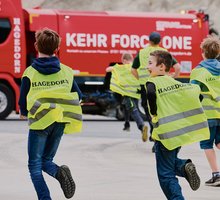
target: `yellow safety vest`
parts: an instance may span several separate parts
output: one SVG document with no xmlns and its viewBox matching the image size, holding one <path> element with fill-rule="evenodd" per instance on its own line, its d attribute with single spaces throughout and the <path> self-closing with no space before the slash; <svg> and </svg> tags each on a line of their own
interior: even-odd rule
<svg viewBox="0 0 220 200">
<path fill-rule="evenodd" d="M 204 98 L 202 102 L 203 107 L 206 115 L 208 119 L 219 119 L 220 117 L 220 76 L 215 76 L 210 73 L 207 69 L 203 68 L 195 68 L 191 73 L 190 77 L 190 81 L 195 80 L 200 82 L 205 85 L 208 89 L 208 92 L 204 91 L 201 92 Z"/>
<path fill-rule="evenodd" d="M 138 99 L 140 99 L 140 94 L 137 93 L 137 90 L 141 88 L 140 87 L 138 80 L 132 75 L 131 70 L 131 64 L 127 64 L 121 65 L 117 64 L 113 66 L 113 68 L 112 75 L 110 83 L 110 90 L 112 90 L 112 91 L 120 94 L 123 96 L 127 96 L 132 97 Z"/>
<path fill-rule="evenodd" d="M 148 46 L 145 48 L 140 50 L 139 55 L 140 67 L 138 69 L 139 82 L 141 85 L 145 85 L 146 82 L 149 77 L 149 75 L 150 75 L 148 70 L 147 69 L 149 57 L 151 52 L 158 50 L 160 50 L 167 51 L 167 50 L 159 46 Z"/>
<path fill-rule="evenodd" d="M 154 83 L 156 88 L 157 118 L 157 122 L 155 127 L 153 130 L 152 137 L 156 140 L 160 141 L 167 149 L 171 150 L 181 146 L 209 139 L 210 136 L 208 126 L 207 119 L 205 115 L 201 104 L 199 100 L 200 89 L 199 86 L 192 84 L 179 82 L 168 76 L 159 76 L 155 77 L 149 78 L 148 82 Z"/>
<path fill-rule="evenodd" d="M 31 66 L 26 69 L 22 77 L 28 77 L 30 81 L 30 88 L 29 92 L 27 96 L 27 102 L 28 118 L 30 129 L 37 130 L 42 130 L 46 128 L 50 125 L 55 122 L 60 122 L 65 123 L 64 133 L 69 133 L 80 132 L 82 127 L 82 110 L 79 101 L 77 92 L 71 92 L 73 81 L 73 73 L 72 69 L 62 64 L 61 65 L 61 69 L 59 72 L 49 75 L 45 75 L 40 73 Z"/>
</svg>

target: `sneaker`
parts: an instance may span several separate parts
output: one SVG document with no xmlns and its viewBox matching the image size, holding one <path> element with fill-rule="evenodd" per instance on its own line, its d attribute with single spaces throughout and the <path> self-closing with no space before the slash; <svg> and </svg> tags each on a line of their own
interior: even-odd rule
<svg viewBox="0 0 220 200">
<path fill-rule="evenodd" d="M 206 186 L 217 186 L 215 187 L 220 186 L 220 176 L 215 176 L 213 177 L 207 181 L 205 183 Z"/>
<path fill-rule="evenodd" d="M 142 129 L 142 141 L 145 142 L 147 141 L 148 137 L 148 132 L 147 134 L 148 130 L 148 128 L 145 124 Z"/>
<path fill-rule="evenodd" d="M 123 131 L 130 131 L 130 127 L 125 127 L 124 126 Z"/>
<path fill-rule="evenodd" d="M 72 177 L 71 174 L 70 170 L 67 165 L 64 165 L 60 166 L 56 175 L 56 178 L 59 182 L 64 194 L 67 199 L 71 198 L 74 195 L 76 187 L 75 182 L 74 182 Z"/>
<path fill-rule="evenodd" d="M 191 162 L 187 163 L 186 163 L 184 167 L 186 176 L 185 177 L 189 184 L 191 188 L 191 189 L 195 191 L 196 190 L 200 187 L 200 178 L 196 171 L 195 165 Z"/>
<path fill-rule="evenodd" d="M 129 122 L 125 122 L 124 126 L 123 131 L 130 131 L 130 123 Z"/>
</svg>

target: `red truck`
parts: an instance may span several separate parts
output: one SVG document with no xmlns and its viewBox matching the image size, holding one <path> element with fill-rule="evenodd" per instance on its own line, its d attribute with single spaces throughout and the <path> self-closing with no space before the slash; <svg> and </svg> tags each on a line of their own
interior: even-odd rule
<svg viewBox="0 0 220 200">
<path fill-rule="evenodd" d="M 152 13 L 147 13 L 139 12 L 135 13 L 121 12 L 104 12 L 78 11 L 51 9 L 26 9 L 22 8 L 21 0 L 1 0 L 0 3 L 0 119 L 4 119 L 14 110 L 18 113 L 18 108 L 19 88 L 22 75 L 26 67 L 28 67 L 36 56 L 36 52 L 34 48 L 35 37 L 35 32 L 39 29 L 46 27 L 50 28 L 58 32 L 62 38 L 61 48 L 58 55 L 61 60 L 61 62 L 73 68 L 76 80 L 84 95 L 82 104 L 84 113 L 107 113 L 108 108 L 115 110 L 118 104 L 117 100 L 110 95 L 105 93 L 105 68 L 111 64 L 120 62 L 121 54 L 126 51 L 130 52 L 135 56 L 140 48 L 147 47 L 149 39 L 149 33 L 153 31 L 159 31 L 163 38 L 161 45 L 172 53 L 182 66 L 181 71 L 181 78 L 187 78 L 192 70 L 201 60 L 200 43 L 208 34 L 209 30 L 209 25 L 208 16 L 202 12 L 190 11 L 184 14 Z M 108 105 L 108 101 L 113 102 L 111 107 Z M 117 110 L 116 115 L 120 115 Z"/>
</svg>

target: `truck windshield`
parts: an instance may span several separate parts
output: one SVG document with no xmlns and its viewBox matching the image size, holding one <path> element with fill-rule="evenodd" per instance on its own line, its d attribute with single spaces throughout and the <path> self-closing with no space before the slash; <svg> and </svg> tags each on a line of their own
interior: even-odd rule
<svg viewBox="0 0 220 200">
<path fill-rule="evenodd" d="M 11 30 L 11 25 L 9 19 L 4 18 L 0 18 L 0 44 L 2 44 L 7 38 Z"/>
</svg>

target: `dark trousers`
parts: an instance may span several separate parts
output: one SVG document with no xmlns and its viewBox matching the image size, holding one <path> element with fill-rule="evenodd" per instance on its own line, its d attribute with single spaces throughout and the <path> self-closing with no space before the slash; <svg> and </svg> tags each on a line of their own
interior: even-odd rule
<svg viewBox="0 0 220 200">
<path fill-rule="evenodd" d="M 158 141 L 155 142 L 155 147 L 156 151 L 155 152 L 156 160 L 157 172 L 160 185 L 163 192 L 168 200 L 184 200 L 184 198 L 182 194 L 181 188 L 179 184 L 178 180 L 176 176 L 183 177 L 185 177 L 184 166 L 190 160 L 186 159 L 179 159 L 177 156 L 181 148 L 177 148 L 172 150 L 168 150 L 168 149 L 164 147 L 162 143 Z"/>
<path fill-rule="evenodd" d="M 132 117 L 135 121 L 137 125 L 138 129 L 142 131 L 144 125 L 144 121 L 141 116 L 137 108 L 137 102 L 138 100 L 134 98 L 126 96 L 124 96 L 122 103 L 124 105 L 125 109 L 125 123 L 129 123 L 130 119 L 130 116 L 132 116 Z"/>
<path fill-rule="evenodd" d="M 42 173 L 43 171 L 49 175 L 55 178 L 55 176 L 57 172 L 59 167 L 53 161 L 53 159 L 56 153 L 62 137 L 65 126 L 65 124 L 56 122 L 43 130 L 29 130 L 28 143 L 28 166 L 31 178 L 39 199 L 40 200 L 51 200 L 50 193 Z"/>
</svg>

